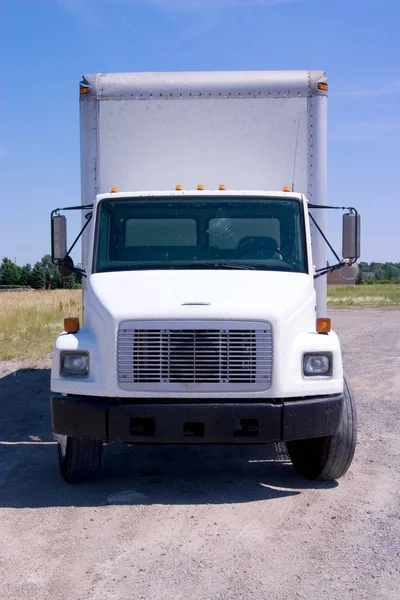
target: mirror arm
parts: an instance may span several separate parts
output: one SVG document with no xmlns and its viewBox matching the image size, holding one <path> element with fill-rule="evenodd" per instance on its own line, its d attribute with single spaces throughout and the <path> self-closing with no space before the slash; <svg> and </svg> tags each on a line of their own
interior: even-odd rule
<svg viewBox="0 0 400 600">
<path fill-rule="evenodd" d="M 92 217 L 92 213 L 89 213 L 85 215 L 85 217 L 87 220 L 85 224 L 76 238 L 72 245 L 67 252 L 67 255 L 71 255 L 70 254 L 77 243 L 86 229 L 90 222 Z"/>
<path fill-rule="evenodd" d="M 355 261 L 354 261 L 350 259 L 341 259 L 337 264 L 331 265 L 318 269 L 315 270 L 314 279 L 335 271 L 341 269 L 339 268 L 345 265 L 350 265 L 354 264 Z"/>
<path fill-rule="evenodd" d="M 93 209 L 93 204 L 89 204 L 91 205 L 82 205 L 66 207 L 58 208 L 54 209 L 51 213 L 52 217 L 60 212 L 60 211 L 77 210 Z"/>
<path fill-rule="evenodd" d="M 319 232 L 339 263 L 340 263 L 340 259 L 338 255 L 323 232 L 321 228 L 319 226 L 311 213 L 309 213 L 310 218 Z"/>
<path fill-rule="evenodd" d="M 339 206 L 321 205 L 317 205 L 309 203 L 307 206 L 311 209 L 322 209 L 343 210 L 348 210 L 355 213 L 356 215 L 358 214 L 357 210 L 353 207 Z"/>
<path fill-rule="evenodd" d="M 74 266 L 75 267 L 70 267 L 70 271 L 74 273 L 76 273 L 82 276 L 83 277 L 87 278 L 86 272 L 82 269 L 78 268 Z"/>
<path fill-rule="evenodd" d="M 322 268 L 316 270 L 314 275 L 314 279 L 316 279 L 327 274 L 332 272 L 338 269 L 341 265 L 340 263 Z"/>
</svg>

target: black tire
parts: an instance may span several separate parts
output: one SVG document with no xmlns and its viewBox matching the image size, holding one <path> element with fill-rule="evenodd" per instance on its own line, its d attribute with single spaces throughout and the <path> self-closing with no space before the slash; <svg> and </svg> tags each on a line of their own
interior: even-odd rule
<svg viewBox="0 0 400 600">
<path fill-rule="evenodd" d="M 343 476 L 349 468 L 354 456 L 357 439 L 357 419 L 356 404 L 345 377 L 344 382 L 344 404 L 340 427 L 337 433 L 331 436 L 287 442 L 287 450 L 294 467 L 299 474 L 309 479 L 315 479 L 328 481 L 335 480 Z"/>
<path fill-rule="evenodd" d="M 68 483 L 81 483 L 94 481 L 97 478 L 101 464 L 102 450 L 102 441 L 83 439 L 68 436 L 66 439 L 66 446 L 58 443 L 58 455 L 60 472 Z"/>
</svg>

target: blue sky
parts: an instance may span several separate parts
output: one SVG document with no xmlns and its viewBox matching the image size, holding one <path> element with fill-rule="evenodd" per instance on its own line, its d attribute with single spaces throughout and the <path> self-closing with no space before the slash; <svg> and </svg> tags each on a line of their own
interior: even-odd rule
<svg viewBox="0 0 400 600">
<path fill-rule="evenodd" d="M 50 250 L 49 215 L 54 206 L 80 204 L 78 105 L 78 83 L 83 73 L 126 71 L 279 69 L 325 69 L 330 81 L 329 117 L 329 203 L 355 205 L 363 215 L 362 261 L 399 261 L 400 187 L 398 174 L 400 166 L 400 3 L 396 0 L 6 0 L 0 0 L 1 104 L 0 154 L 1 180 L 0 256 L 15 258 L 19 264 L 35 261 Z M 330 233 L 335 245 L 340 244 L 340 214 L 330 218 Z"/>
</svg>

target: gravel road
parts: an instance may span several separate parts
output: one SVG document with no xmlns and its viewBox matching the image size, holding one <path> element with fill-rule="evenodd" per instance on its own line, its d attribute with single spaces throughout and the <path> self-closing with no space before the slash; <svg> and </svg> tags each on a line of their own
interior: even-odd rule
<svg viewBox="0 0 400 600">
<path fill-rule="evenodd" d="M 339 311 L 332 315 L 335 328 L 341 336 L 346 370 L 359 405 L 359 444 L 351 470 L 339 483 L 309 483 L 296 475 L 282 450 L 273 446 L 250 448 L 138 448 L 113 445 L 106 448 L 101 478 L 95 485 L 68 486 L 60 478 L 50 430 L 48 405 L 49 373 L 46 361 L 35 371 L 20 369 L 0 377 L 0 599 L 15 600 L 130 600 L 311 600 L 398 600 L 400 589 L 400 310 Z M 0 364 L 3 373 L 18 364 Z"/>
</svg>

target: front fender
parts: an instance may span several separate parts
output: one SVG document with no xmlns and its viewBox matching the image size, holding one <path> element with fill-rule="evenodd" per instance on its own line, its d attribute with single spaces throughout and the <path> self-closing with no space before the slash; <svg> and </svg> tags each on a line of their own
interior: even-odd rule
<svg viewBox="0 0 400 600">
<path fill-rule="evenodd" d="M 340 343 L 336 334 L 332 331 L 328 334 L 319 334 L 315 332 L 304 332 L 297 335 L 290 344 L 286 344 L 278 362 L 276 373 L 278 385 L 281 389 L 277 393 L 280 397 L 307 396 L 338 394 L 343 392 L 343 370 Z M 303 357 L 305 353 L 331 352 L 333 359 L 333 368 L 332 375 L 328 377 L 320 376 L 308 377 L 303 374 Z"/>
<path fill-rule="evenodd" d="M 53 351 L 51 375 L 51 391 L 66 394 L 82 393 L 82 386 L 89 386 L 96 381 L 97 385 L 102 384 L 102 371 L 100 368 L 100 361 L 98 353 L 99 345 L 94 332 L 84 327 L 76 333 L 70 333 L 62 332 L 56 339 Z M 66 351 L 87 351 L 89 354 L 89 376 L 84 378 L 70 378 L 61 376 L 61 353 Z"/>
</svg>

